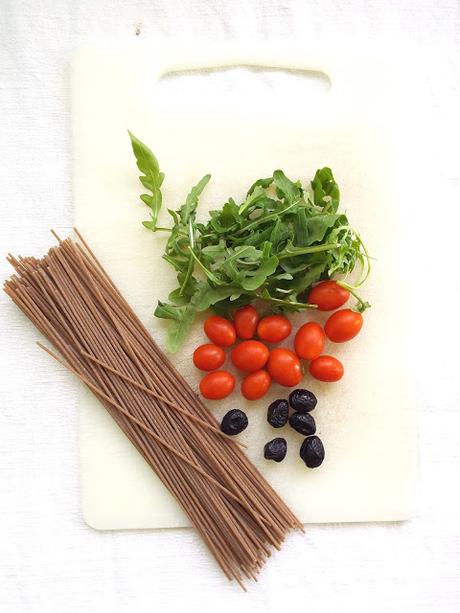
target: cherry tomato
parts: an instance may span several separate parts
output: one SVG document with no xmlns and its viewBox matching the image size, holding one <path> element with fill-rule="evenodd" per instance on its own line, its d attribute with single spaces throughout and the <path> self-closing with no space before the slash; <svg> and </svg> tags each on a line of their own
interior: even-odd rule
<svg viewBox="0 0 460 613">
<path fill-rule="evenodd" d="M 324 347 L 325 335 L 321 326 L 315 322 L 308 322 L 299 328 L 295 337 L 295 351 L 300 358 L 311 360 L 317 358 L 322 352 Z"/>
<path fill-rule="evenodd" d="M 224 350 L 216 345 L 212 344 L 204 344 L 196 348 L 193 354 L 193 360 L 195 367 L 206 372 L 220 368 L 224 364 L 226 356 Z"/>
<path fill-rule="evenodd" d="M 279 315 L 272 315 L 262 318 L 257 327 L 257 333 L 259 338 L 267 342 L 274 343 L 280 342 L 289 336 L 292 330 L 291 322 L 286 317 Z"/>
<path fill-rule="evenodd" d="M 247 372 L 253 372 L 261 369 L 267 362 L 270 353 L 268 348 L 262 343 L 256 340 L 247 340 L 242 342 L 232 350 L 231 357 L 233 364 L 240 370 Z"/>
<path fill-rule="evenodd" d="M 332 356 L 326 355 L 322 355 L 311 361 L 309 367 L 309 371 L 312 376 L 317 379 L 324 382 L 335 382 L 342 378 L 344 371 L 343 365 L 339 360 Z"/>
<path fill-rule="evenodd" d="M 232 322 L 220 316 L 211 316 L 204 322 L 204 331 L 210 340 L 217 345 L 227 347 L 235 343 L 236 337 L 236 333 L 235 328 Z"/>
<path fill-rule="evenodd" d="M 271 378 L 269 374 L 266 370 L 259 370 L 246 375 L 241 384 L 241 394 L 248 400 L 256 400 L 263 397 L 267 392 L 271 384 Z"/>
<path fill-rule="evenodd" d="M 237 335 L 243 339 L 251 339 L 255 336 L 259 319 L 259 315 L 256 309 L 251 305 L 247 305 L 240 308 L 234 313 L 234 323 Z"/>
<path fill-rule="evenodd" d="M 308 296 L 308 303 L 317 305 L 319 311 L 324 311 L 335 310 L 347 302 L 350 296 L 349 292 L 334 281 L 323 281 L 313 287 Z"/>
<path fill-rule="evenodd" d="M 290 350 L 283 348 L 277 348 L 270 352 L 270 356 L 268 362 L 268 371 L 273 379 L 278 383 L 284 386 L 289 387 L 297 385 L 302 378 L 302 371 L 299 358 Z"/>
<path fill-rule="evenodd" d="M 331 315 L 326 322 L 324 330 L 327 336 L 332 342 L 345 342 L 355 337 L 361 329 L 363 324 L 363 318 L 361 313 L 348 309 L 342 309 Z"/>
<path fill-rule="evenodd" d="M 234 391 L 235 383 L 235 377 L 227 371 L 222 370 L 219 370 L 206 374 L 202 379 L 199 386 L 202 396 L 208 399 L 221 399 L 226 397 Z"/>
</svg>

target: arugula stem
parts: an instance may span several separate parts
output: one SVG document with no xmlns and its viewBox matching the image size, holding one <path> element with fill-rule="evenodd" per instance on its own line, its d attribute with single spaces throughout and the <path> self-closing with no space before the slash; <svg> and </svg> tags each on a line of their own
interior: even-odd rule
<svg viewBox="0 0 460 613">
<path fill-rule="evenodd" d="M 211 281 L 217 285 L 223 285 L 222 281 L 217 278 L 209 269 L 207 269 L 201 261 L 189 246 L 189 250 L 192 257 L 199 266 L 203 272 Z"/>
<path fill-rule="evenodd" d="M 357 239 L 364 252 L 365 257 L 366 261 L 367 269 L 365 274 L 356 285 L 358 287 L 362 285 L 367 279 L 371 271 L 371 268 L 370 257 L 367 249 L 359 234 L 355 233 Z"/>
<path fill-rule="evenodd" d="M 240 250 L 227 257 L 224 261 L 225 264 L 234 260 L 240 258 L 243 253 L 251 249 L 251 246 L 247 245 L 248 246 L 243 246 Z"/>
<path fill-rule="evenodd" d="M 253 294 L 255 298 L 265 301 L 271 302 L 277 304 L 288 306 L 292 306 L 298 308 L 306 309 L 307 308 L 317 309 L 317 305 L 308 303 L 302 303 L 291 301 L 286 300 L 278 299 L 271 297 L 262 296 L 254 292 Z"/>
<path fill-rule="evenodd" d="M 355 287 L 343 281 L 339 280 L 335 282 L 340 286 L 349 291 L 351 295 L 355 297 L 357 301 L 356 309 L 361 313 L 365 311 L 366 309 L 371 307 L 370 303 L 362 299 L 358 294 Z"/>
<path fill-rule="evenodd" d="M 267 221 L 269 221 L 283 215 L 288 211 L 298 204 L 298 201 L 295 201 L 288 206 L 283 209 L 279 211 L 276 211 L 265 216 L 259 217 L 252 222 L 244 226 L 234 234 L 237 236 L 242 233 L 245 233 L 251 230 L 258 225 Z"/>
<path fill-rule="evenodd" d="M 298 255 L 321 252 L 330 250 L 341 246 L 337 243 L 329 243 L 327 244 L 308 247 L 302 248 L 296 248 L 296 251 L 290 253 L 287 248 L 287 253 L 281 253 L 277 255 L 278 259 L 282 259 L 294 257 Z"/>
<path fill-rule="evenodd" d="M 184 292 L 188 282 L 193 272 L 194 268 L 194 262 L 193 257 L 190 257 L 186 274 L 183 282 L 178 293 L 182 296 Z M 188 221 L 189 243 L 189 248 L 192 254 L 195 245 L 194 226 L 193 221 L 191 216 Z"/>
</svg>

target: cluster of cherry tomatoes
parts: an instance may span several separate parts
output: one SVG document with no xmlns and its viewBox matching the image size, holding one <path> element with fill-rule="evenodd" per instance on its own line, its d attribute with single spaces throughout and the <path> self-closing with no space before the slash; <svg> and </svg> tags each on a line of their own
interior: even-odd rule
<svg viewBox="0 0 460 613">
<path fill-rule="evenodd" d="M 224 349 L 235 345 L 231 352 L 231 360 L 234 366 L 245 374 L 241 384 L 241 393 L 247 400 L 255 400 L 264 397 L 273 381 L 289 388 L 299 384 L 303 376 L 301 359 L 309 361 L 309 372 L 316 379 L 327 382 L 338 381 L 343 375 L 343 366 L 337 358 L 322 354 L 326 338 L 337 343 L 348 341 L 358 334 L 363 324 L 361 313 L 348 309 L 338 310 L 330 316 L 323 327 L 318 322 L 309 322 L 301 326 L 295 335 L 294 346 L 295 351 L 281 347 L 269 349 L 266 343 L 280 343 L 292 333 L 292 325 L 288 318 L 281 315 L 269 315 L 260 319 L 259 314 L 251 304 L 236 310 L 233 321 L 217 316 L 211 316 L 205 321 L 204 330 L 211 342 L 200 346 L 193 353 L 193 362 L 198 369 L 210 372 L 200 381 L 200 392 L 206 399 L 222 399 L 233 392 L 236 382 L 233 374 L 225 370 L 220 370 L 227 358 Z M 308 297 L 308 302 L 316 305 L 319 311 L 336 310 L 348 301 L 350 293 L 333 281 L 324 281 L 314 286 Z M 235 346 L 237 338 L 242 340 Z"/>
</svg>

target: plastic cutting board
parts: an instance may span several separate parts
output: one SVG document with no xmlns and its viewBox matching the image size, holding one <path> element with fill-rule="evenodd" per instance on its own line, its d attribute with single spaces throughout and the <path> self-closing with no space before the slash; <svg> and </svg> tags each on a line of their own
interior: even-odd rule
<svg viewBox="0 0 460 613">
<path fill-rule="evenodd" d="M 235 49 L 226 47 L 164 44 L 158 46 L 141 44 L 81 49 L 76 53 L 72 74 L 75 222 L 132 306 L 160 344 L 164 346 L 166 323 L 153 317 L 155 300 L 165 298 L 176 282 L 174 272 L 161 257 L 165 234 L 153 234 L 140 225 L 149 213 L 139 200 L 141 189 L 127 133 L 128 128 L 153 149 L 166 176 L 163 192 L 164 208 L 178 208 L 192 185 L 208 171 L 213 176 L 200 201 L 200 217 L 230 196 L 240 201 L 253 180 L 281 168 L 293 179 L 309 180 L 319 166 L 331 166 L 341 188 L 342 202 L 353 225 L 360 230 L 375 261 L 364 293 L 374 306 L 366 313 L 364 330 L 353 342 L 326 349 L 344 362 L 346 373 L 340 384 L 321 384 L 306 377 L 304 385 L 314 391 L 319 400 L 314 416 L 326 449 L 326 460 L 319 470 L 307 470 L 297 455 L 302 437 L 288 428 L 273 431 L 266 422 L 266 407 L 271 400 L 288 395 L 286 390 L 276 385 L 263 401 L 245 404 L 237 391 L 228 399 L 208 404 L 219 418 L 230 408 L 245 407 L 251 424 L 241 436 L 253 461 L 304 522 L 346 522 L 405 519 L 412 513 L 415 458 L 414 404 L 407 381 L 400 252 L 396 212 L 402 201 L 402 183 L 399 179 L 398 136 L 401 126 L 396 97 L 398 74 L 393 64 L 368 55 L 295 48 Z M 83 388 L 79 404 L 80 426 L 82 506 L 86 523 L 97 529 L 157 528 L 189 525 L 186 516 L 99 403 Z M 169 100 L 157 95 L 159 78 L 170 71 L 240 65 L 325 72 L 331 80 L 331 88 L 323 97 L 288 99 L 281 92 L 260 104 L 241 93 L 242 105 L 224 96 L 219 104 L 190 100 L 186 92 Z M 205 339 L 199 321 L 184 347 L 173 360 L 194 389 L 200 379 L 191 362 L 192 350 Z M 288 439 L 288 456 L 281 465 L 263 460 L 263 444 L 280 434 Z M 297 324 L 309 317 L 324 321 L 324 315 L 296 314 Z M 161 225 L 168 224 L 168 214 L 162 211 Z"/>
</svg>

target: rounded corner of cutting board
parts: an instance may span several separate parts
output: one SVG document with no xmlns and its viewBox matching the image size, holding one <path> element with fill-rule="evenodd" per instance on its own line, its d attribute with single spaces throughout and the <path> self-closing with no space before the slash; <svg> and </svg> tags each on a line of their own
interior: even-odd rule
<svg viewBox="0 0 460 613">
<path fill-rule="evenodd" d="M 105 520 L 101 517 L 99 513 L 94 514 L 94 510 L 89 508 L 87 504 L 87 497 L 82 496 L 80 503 L 80 509 L 79 509 L 81 518 L 86 525 L 90 528 L 95 531 L 101 531 L 108 530 L 107 524 Z"/>
</svg>

